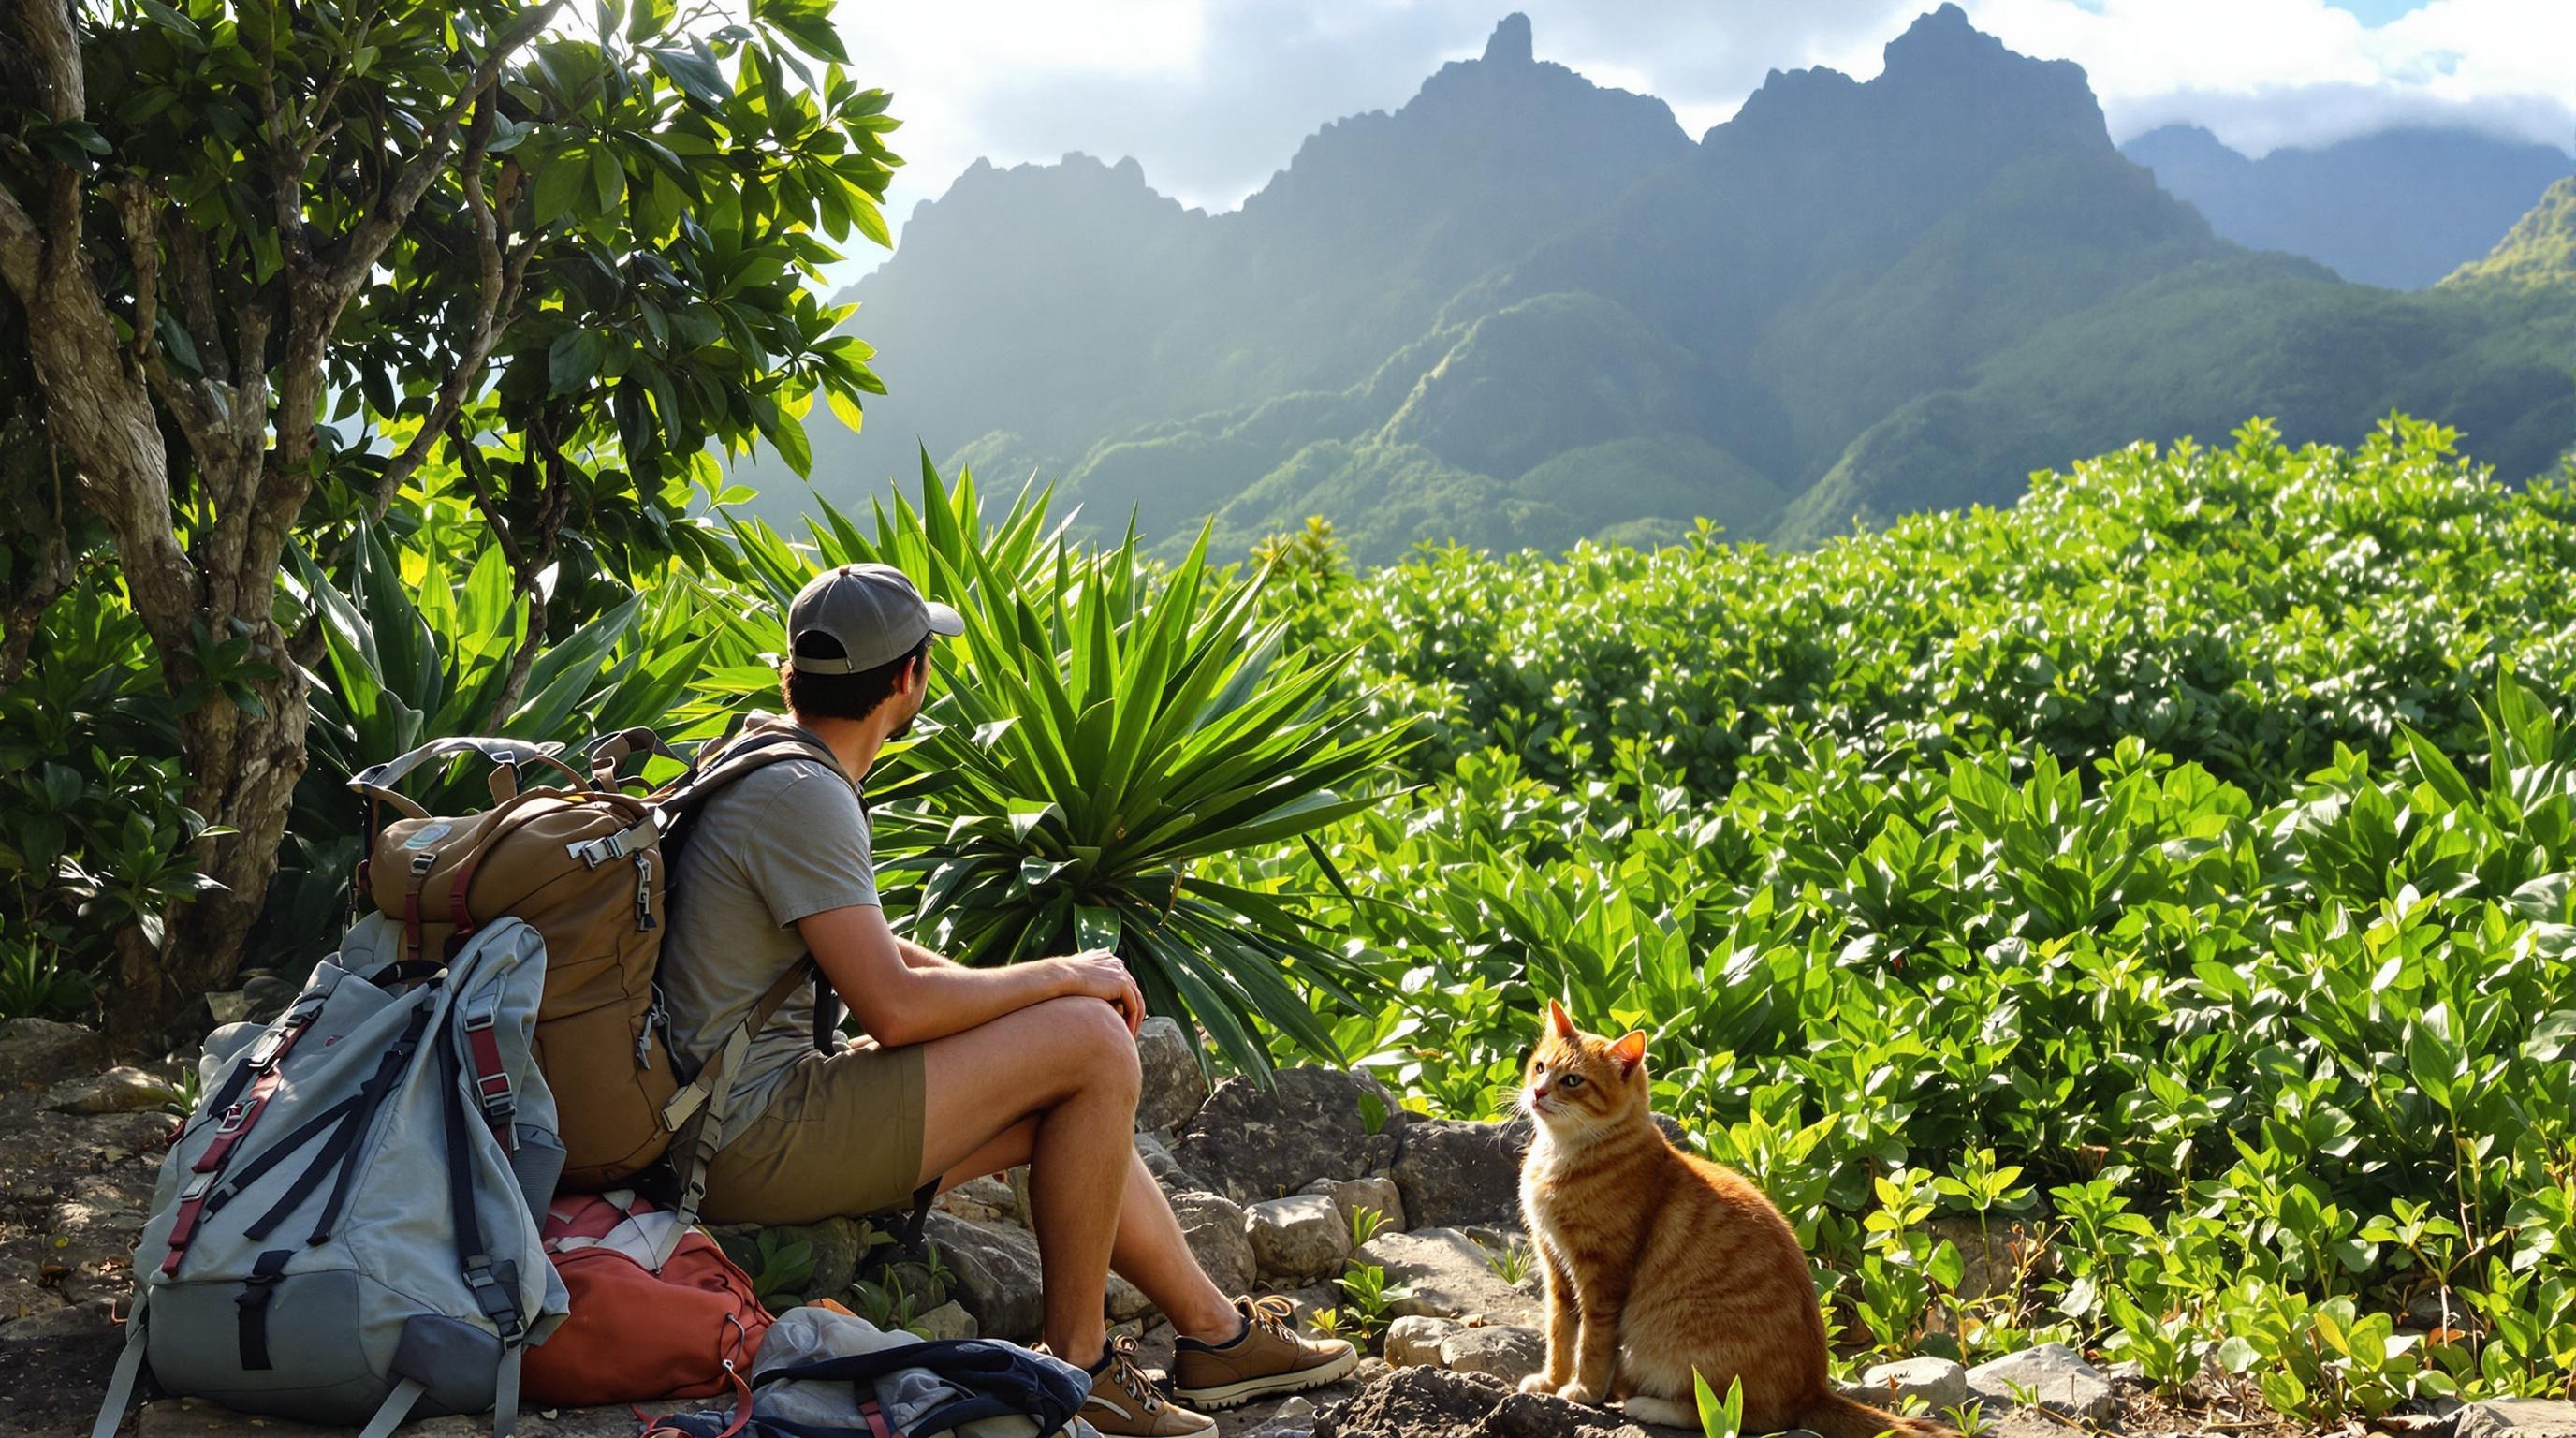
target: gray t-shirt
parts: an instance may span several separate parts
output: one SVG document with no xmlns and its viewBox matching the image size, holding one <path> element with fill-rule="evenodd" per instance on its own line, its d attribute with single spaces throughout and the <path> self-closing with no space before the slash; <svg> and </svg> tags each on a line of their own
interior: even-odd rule
<svg viewBox="0 0 2576 1438">
<path fill-rule="evenodd" d="M 672 916 L 659 970 L 676 1052 L 692 1071 L 705 1063 L 778 978 L 807 952 L 794 924 L 806 916 L 838 908 L 881 903 L 873 878 L 869 828 L 855 788 L 839 767 L 799 756 L 767 764 L 710 798 L 699 811 L 674 872 Z M 788 998 L 755 1037 L 734 1084 L 732 1104 L 718 1143 L 728 1142 L 764 1109 L 793 1062 L 812 1050 L 813 990 L 810 983 Z M 796 728 L 787 718 L 758 713 L 745 729 Z"/>
</svg>

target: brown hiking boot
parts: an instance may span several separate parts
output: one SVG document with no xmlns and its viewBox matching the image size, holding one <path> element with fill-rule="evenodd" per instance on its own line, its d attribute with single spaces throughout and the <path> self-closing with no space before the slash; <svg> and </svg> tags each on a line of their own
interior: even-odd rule
<svg viewBox="0 0 2576 1438">
<path fill-rule="evenodd" d="M 1347 1341 L 1300 1339 L 1289 1327 L 1295 1310 L 1285 1297 L 1238 1298 L 1235 1306 L 1246 1322 L 1243 1334 L 1228 1343 L 1212 1346 L 1187 1337 L 1177 1339 L 1172 1376 L 1175 1397 L 1194 1408 L 1208 1410 L 1229 1408 L 1259 1397 L 1297 1392 L 1331 1383 L 1350 1373 L 1358 1365 L 1358 1353 Z"/>
<path fill-rule="evenodd" d="M 1094 1374 L 1090 1395 L 1076 1416 L 1110 1438 L 1210 1438 L 1218 1428 L 1213 1418 L 1173 1405 L 1135 1360 L 1135 1339 L 1122 1334 L 1112 1339 L 1101 1366 Z"/>
</svg>

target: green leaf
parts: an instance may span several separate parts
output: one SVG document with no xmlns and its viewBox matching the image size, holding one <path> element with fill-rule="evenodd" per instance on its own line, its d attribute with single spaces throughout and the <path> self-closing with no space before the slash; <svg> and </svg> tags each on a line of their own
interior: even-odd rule
<svg viewBox="0 0 2576 1438">
<path fill-rule="evenodd" d="M 643 47 L 641 52 L 653 58 L 659 68 L 692 102 L 710 109 L 720 109 L 733 98 L 734 90 L 702 42 L 697 42 L 689 49 Z"/>
</svg>

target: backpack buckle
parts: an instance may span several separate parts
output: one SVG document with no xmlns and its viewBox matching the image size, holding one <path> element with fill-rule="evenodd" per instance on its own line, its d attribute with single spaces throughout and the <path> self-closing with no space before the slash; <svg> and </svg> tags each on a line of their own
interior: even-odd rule
<svg viewBox="0 0 2576 1438">
<path fill-rule="evenodd" d="M 214 1133 L 219 1137 L 227 1136 L 238 1132 L 245 1124 L 250 1113 L 245 1104 L 238 1101 L 228 1107 L 219 1118 Z"/>
</svg>

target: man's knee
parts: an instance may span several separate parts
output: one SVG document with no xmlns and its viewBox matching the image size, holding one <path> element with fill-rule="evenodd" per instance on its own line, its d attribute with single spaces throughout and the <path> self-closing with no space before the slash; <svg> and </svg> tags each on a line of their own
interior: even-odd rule
<svg viewBox="0 0 2576 1438">
<path fill-rule="evenodd" d="M 1131 1099 L 1141 1090 L 1141 1074 L 1137 1046 L 1116 1008 L 1091 998 L 1060 998 L 1046 1002 L 1047 1019 L 1073 1048 L 1072 1056 L 1087 1086 L 1120 1091 Z"/>
</svg>

